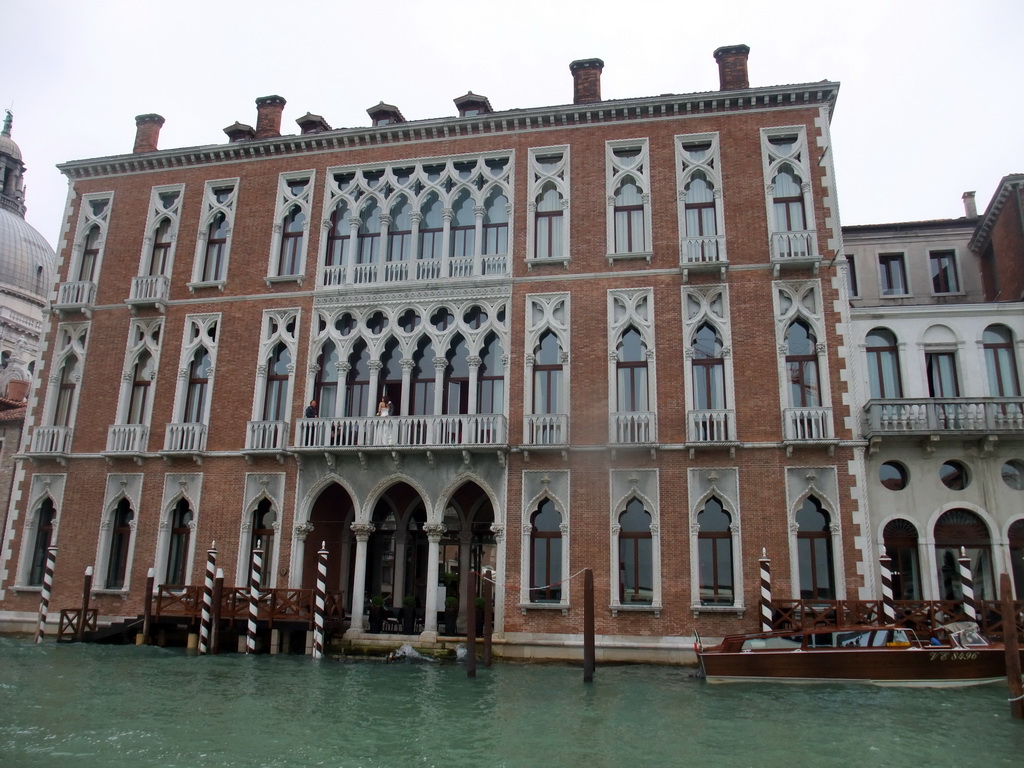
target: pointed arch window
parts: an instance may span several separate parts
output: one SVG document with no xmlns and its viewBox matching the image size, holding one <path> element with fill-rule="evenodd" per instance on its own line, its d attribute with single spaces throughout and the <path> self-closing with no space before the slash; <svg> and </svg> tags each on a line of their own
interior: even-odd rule
<svg viewBox="0 0 1024 768">
<path fill-rule="evenodd" d="M 170 523 L 170 533 L 167 546 L 167 565 L 165 573 L 164 583 L 172 585 L 184 585 L 188 583 L 188 556 L 190 543 L 193 514 L 188 502 L 180 498 L 171 514 Z"/>
<path fill-rule="evenodd" d="M 483 414 L 504 413 L 504 370 L 503 351 L 498 337 L 494 334 L 489 334 L 481 351 L 481 364 L 478 371 L 477 413 Z"/>
<path fill-rule="evenodd" d="M 71 426 L 71 417 L 77 385 L 78 373 L 78 360 L 74 357 L 67 357 L 60 370 L 59 382 L 56 403 L 53 420 L 53 426 Z"/>
<path fill-rule="evenodd" d="M 251 568 L 253 551 L 259 546 L 262 551 L 262 565 L 260 587 L 266 589 L 273 585 L 274 552 L 277 516 L 273 509 L 269 499 L 263 498 L 251 515 L 251 533 L 248 551 L 249 557 L 247 568 Z"/>
<path fill-rule="evenodd" d="M 150 254 L 147 276 L 160 276 L 166 274 L 168 259 L 172 243 L 172 224 L 170 219 L 164 217 L 156 227 Z"/>
<path fill-rule="evenodd" d="M 307 218 L 300 205 L 294 205 L 289 210 L 283 221 L 282 233 L 278 264 L 278 276 L 294 275 L 299 273 L 299 265 L 303 252 L 305 228 Z"/>
<path fill-rule="evenodd" d="M 430 341 L 425 337 L 420 343 L 413 358 L 414 362 L 411 379 L 410 415 L 433 415 L 436 379 L 434 361 L 436 354 Z"/>
<path fill-rule="evenodd" d="M 891 330 L 883 328 L 874 328 L 866 336 L 870 392 L 872 399 L 903 398 L 897 339 Z"/>
<path fill-rule="evenodd" d="M 773 180 L 774 190 L 773 203 L 776 231 L 781 232 L 791 232 L 807 230 L 806 223 L 803 192 L 800 178 L 788 164 L 783 164 Z"/>
<path fill-rule="evenodd" d="M 816 337 L 807 323 L 802 320 L 797 320 L 789 325 L 785 335 L 787 376 L 789 384 L 789 395 L 791 407 L 820 407 L 821 401 L 817 346 Z"/>
<path fill-rule="evenodd" d="M 319 413 L 323 418 L 335 416 L 338 391 L 339 373 L 337 365 L 339 361 L 336 347 L 333 341 L 328 340 L 323 345 L 317 361 L 318 367 L 314 388 L 314 399 L 319 403 Z"/>
<path fill-rule="evenodd" d="M 706 503 L 703 510 L 698 514 L 698 552 L 700 583 L 700 605 L 733 605 L 735 601 L 731 518 L 718 498 L 712 497 Z"/>
<path fill-rule="evenodd" d="M 535 361 L 533 367 L 533 414 L 554 414 L 563 413 L 563 371 L 561 346 L 557 335 L 551 331 L 546 331 L 541 337 L 535 351 Z"/>
<path fill-rule="evenodd" d="M 625 509 L 618 518 L 620 528 L 618 536 L 619 558 L 619 599 L 622 604 L 652 604 L 654 592 L 653 543 L 651 528 L 651 516 L 640 500 L 633 498 L 627 504 Z"/>
<path fill-rule="evenodd" d="M 629 327 L 622 334 L 617 351 L 616 371 L 617 375 L 617 411 L 622 412 L 643 412 L 649 410 L 648 393 L 648 384 L 647 349 L 640 333 L 635 327 Z"/>
<path fill-rule="evenodd" d="M 997 397 L 1019 397 L 1021 393 L 1018 375 L 1017 362 L 1015 356 L 1013 334 L 1005 325 L 989 325 L 984 331 L 982 338 L 990 396 Z"/>
<path fill-rule="evenodd" d="M 712 325 L 705 323 L 696 332 L 692 346 L 692 360 L 694 396 L 694 407 L 698 410 L 720 410 L 726 407 L 725 393 L 724 348 L 720 334 Z"/>
<path fill-rule="evenodd" d="M 153 356 L 148 351 L 142 351 L 133 367 L 132 378 L 132 387 L 128 407 L 126 423 L 131 424 L 145 424 L 152 382 L 155 372 L 155 362 Z"/>
<path fill-rule="evenodd" d="M 419 246 L 418 259 L 441 259 L 443 238 L 443 207 L 437 196 L 432 193 L 427 198 L 422 208 L 422 218 L 419 230 Z"/>
<path fill-rule="evenodd" d="M 468 414 L 469 394 L 469 368 L 468 359 L 469 355 L 468 346 L 464 338 L 460 335 L 455 337 L 446 357 L 448 362 L 444 374 L 444 399 L 442 405 L 444 414 Z"/>
<path fill-rule="evenodd" d="M 898 518 L 888 522 L 883 531 L 883 542 L 886 555 L 890 558 L 894 599 L 899 600 L 922 600 L 918 546 L 918 531 L 912 523 L 902 518 Z"/>
<path fill-rule="evenodd" d="M 616 190 L 614 202 L 614 239 L 615 253 L 630 253 L 646 251 L 646 244 L 644 221 L 644 201 L 642 191 L 631 177 L 627 177 Z"/>
<path fill-rule="evenodd" d="M 551 499 L 543 499 L 531 517 L 530 554 L 530 602 L 559 602 L 562 598 L 562 543 L 561 526 L 562 518 Z"/>
<path fill-rule="evenodd" d="M 121 590 L 125 586 L 134 513 L 128 500 L 122 497 L 113 513 L 105 583 L 105 589 Z"/>
<path fill-rule="evenodd" d="M 370 354 L 365 342 L 359 341 L 349 358 L 350 368 L 347 379 L 347 391 L 345 401 L 345 417 L 359 417 L 368 415 L 370 406 Z"/>
<path fill-rule="evenodd" d="M 563 246 L 564 241 L 562 197 L 553 183 L 548 183 L 541 189 L 541 193 L 537 201 L 535 217 L 535 242 L 534 247 L 535 257 L 539 259 L 564 257 Z"/>
<path fill-rule="evenodd" d="M 41 586 L 43 582 L 45 567 L 48 555 L 48 549 L 52 545 L 56 512 L 54 504 L 50 498 L 46 498 L 42 503 L 38 511 L 36 533 L 33 543 L 29 573 L 27 582 L 29 586 Z"/>
<path fill-rule="evenodd" d="M 350 212 L 344 203 L 339 203 L 332 212 L 329 220 L 330 226 L 327 237 L 327 245 L 325 255 L 325 267 L 340 267 L 345 264 L 347 260 L 351 230 Z"/>
<path fill-rule="evenodd" d="M 400 262 L 410 260 L 412 249 L 412 206 L 403 196 L 391 209 L 391 215 L 392 221 L 388 231 L 388 243 L 387 262 Z"/>
<path fill-rule="evenodd" d="M 463 192 L 454 205 L 450 236 L 451 246 L 451 256 L 455 258 L 472 257 L 475 253 L 475 224 L 474 201 L 468 192 Z"/>
<path fill-rule="evenodd" d="M 185 423 L 203 423 L 205 418 L 211 360 L 209 352 L 203 346 L 194 351 L 189 367 L 189 380 L 186 395 L 184 418 Z"/>
<path fill-rule="evenodd" d="M 289 369 L 291 365 L 291 354 L 286 345 L 282 341 L 274 349 L 269 360 L 263 410 L 263 421 L 282 421 L 287 419 L 286 405 L 289 377 Z"/>
<path fill-rule="evenodd" d="M 692 177 L 685 190 L 685 200 L 684 205 L 686 233 L 688 237 L 704 237 L 717 235 L 717 227 L 714 192 L 714 187 L 702 172 L 697 171 Z"/>
<path fill-rule="evenodd" d="M 362 265 L 379 263 L 380 253 L 380 237 L 381 233 L 380 212 L 380 207 L 371 201 L 363 210 L 360 216 L 360 223 L 357 234 L 357 244 L 356 263 Z"/>
<path fill-rule="evenodd" d="M 499 255 L 508 253 L 508 198 L 502 193 L 496 189 L 488 196 L 486 204 L 483 225 L 483 255 Z"/>
<path fill-rule="evenodd" d="M 95 272 L 100 252 L 100 238 L 101 234 L 99 225 L 93 225 L 88 231 L 85 237 L 81 261 L 80 262 L 77 280 L 91 282 L 95 280 Z"/>
<path fill-rule="evenodd" d="M 220 281 L 223 276 L 223 266 L 229 226 L 227 217 L 224 212 L 218 212 L 213 218 L 207 230 L 207 238 L 203 269 L 201 277 L 202 281 L 207 282 Z"/>
<path fill-rule="evenodd" d="M 799 572 L 800 598 L 805 600 L 836 599 L 836 592 L 830 517 L 817 498 L 809 495 L 796 515 L 797 531 L 797 552 Z"/>
</svg>

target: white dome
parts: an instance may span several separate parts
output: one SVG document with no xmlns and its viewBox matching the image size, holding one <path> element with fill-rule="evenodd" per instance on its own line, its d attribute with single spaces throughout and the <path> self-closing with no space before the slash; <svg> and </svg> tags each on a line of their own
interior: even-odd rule
<svg viewBox="0 0 1024 768">
<path fill-rule="evenodd" d="M 42 305 L 46 304 L 55 277 L 56 254 L 44 237 L 22 218 L 9 210 L 0 208 L 0 289 L 10 290 L 35 299 Z"/>
</svg>

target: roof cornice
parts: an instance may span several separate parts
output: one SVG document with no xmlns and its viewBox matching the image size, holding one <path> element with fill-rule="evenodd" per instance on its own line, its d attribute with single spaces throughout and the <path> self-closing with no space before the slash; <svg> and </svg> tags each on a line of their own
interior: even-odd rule
<svg viewBox="0 0 1024 768">
<path fill-rule="evenodd" d="M 642 119 L 663 119 L 770 109 L 787 109 L 826 104 L 832 117 L 840 83 L 825 80 L 815 83 L 649 97 L 506 111 L 464 118 L 454 117 L 435 118 L 379 127 L 344 128 L 315 134 L 301 134 L 223 144 L 172 149 L 139 154 L 128 154 L 65 162 L 56 167 L 69 178 L 74 180 L 218 163 L 270 158 L 314 152 L 396 145 L 414 142 L 619 122 Z"/>
<path fill-rule="evenodd" d="M 998 188 L 980 221 L 969 243 L 970 249 L 976 253 L 981 254 L 988 246 L 992 230 L 1010 194 L 1012 188 L 1024 184 L 1024 174 L 1011 174 L 1003 177 Z"/>
</svg>

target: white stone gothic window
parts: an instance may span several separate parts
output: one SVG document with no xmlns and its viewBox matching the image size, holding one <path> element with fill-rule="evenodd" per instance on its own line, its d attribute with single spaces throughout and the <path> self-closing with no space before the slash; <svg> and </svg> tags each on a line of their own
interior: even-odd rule
<svg viewBox="0 0 1024 768">
<path fill-rule="evenodd" d="M 685 398 L 687 414 L 687 441 L 693 443 L 713 443 L 736 440 L 734 381 L 728 289 L 727 285 L 705 285 L 682 288 L 685 384 Z"/>
<path fill-rule="evenodd" d="M 311 170 L 285 173 L 279 177 L 277 201 L 267 281 L 295 280 L 300 282 L 303 276 L 310 231 L 309 224 L 311 213 L 315 172 Z"/>
<path fill-rule="evenodd" d="M 264 310 L 261 342 L 256 374 L 252 412 L 252 419 L 249 424 L 246 442 L 247 449 L 284 449 L 286 442 L 287 424 L 290 419 L 292 399 L 292 377 L 297 347 L 299 310 L 295 308 Z"/>
<path fill-rule="evenodd" d="M 56 535 L 58 524 L 58 511 L 53 499 L 48 495 L 36 505 L 24 528 L 24 541 L 21 570 L 24 575 L 20 583 L 32 587 L 42 587 L 49 547 L 56 545 Z"/>
<path fill-rule="evenodd" d="M 415 281 L 468 278 L 509 274 L 509 220 L 512 185 L 512 155 L 506 153 L 422 160 L 385 166 L 333 168 L 327 172 L 323 221 L 326 237 L 322 239 L 319 280 L 323 286 L 394 284 Z"/>
<path fill-rule="evenodd" d="M 819 280 L 802 281 L 773 281 L 773 290 L 780 393 L 782 401 L 784 429 L 784 440 L 790 443 L 833 439 L 832 411 L 826 331 Z"/>
<path fill-rule="evenodd" d="M 239 549 L 240 554 L 236 578 L 238 584 L 249 584 L 253 560 L 253 553 L 258 547 L 261 551 L 261 573 L 259 583 L 261 588 L 273 588 L 277 581 L 275 565 L 278 560 L 278 551 L 280 544 L 280 518 L 278 501 L 265 495 L 249 504 L 243 517 Z"/>
<path fill-rule="evenodd" d="M 711 132 L 698 134 L 676 135 L 675 140 L 678 214 L 680 234 L 680 264 L 727 263 L 719 133 Z"/>
<path fill-rule="evenodd" d="M 136 513 L 132 501 L 126 496 L 122 495 L 109 505 L 100 525 L 100 535 L 96 557 L 96 572 L 94 576 L 94 586 L 101 591 L 127 591 L 130 587 L 130 576 L 135 545 Z"/>
<path fill-rule="evenodd" d="M 70 430 L 74 423 L 79 401 L 80 389 L 90 327 L 90 323 L 63 323 L 58 326 L 56 346 L 54 352 L 44 413 L 43 424 Z"/>
<path fill-rule="evenodd" d="M 184 193 L 184 184 L 177 184 L 154 187 L 151 192 L 151 196 L 147 218 L 146 233 L 140 258 L 139 276 L 146 278 L 169 278 L 172 268 Z"/>
<path fill-rule="evenodd" d="M 529 445 L 568 445 L 569 438 L 570 324 L 570 295 L 566 293 L 534 294 L 526 296 L 526 321 L 524 367 L 524 425 L 523 443 Z"/>
<path fill-rule="evenodd" d="M 207 181 L 205 186 L 202 213 L 200 220 L 192 279 L 189 287 L 193 290 L 197 287 L 215 286 L 223 289 L 227 274 L 238 194 L 238 178 Z"/>
<path fill-rule="evenodd" d="M 648 139 L 626 140 L 606 142 L 606 188 L 608 209 L 607 222 L 607 251 L 610 258 L 641 257 L 650 262 L 652 247 L 651 193 Z"/>
<path fill-rule="evenodd" d="M 733 468 L 692 468 L 688 471 L 690 551 L 695 554 L 690 558 L 691 604 L 692 610 L 706 612 L 743 610 L 743 567 L 737 469 Z"/>
<path fill-rule="evenodd" d="M 155 565 L 156 583 L 160 585 L 173 585 L 177 586 L 189 584 L 194 560 L 196 516 L 194 503 L 184 494 L 180 493 L 164 511 L 159 526 Z"/>
<path fill-rule="evenodd" d="M 761 128 L 761 142 L 764 178 L 766 186 L 766 203 L 771 259 L 776 263 L 794 259 L 817 258 L 818 252 L 811 180 L 811 164 L 804 126 Z"/>
<path fill-rule="evenodd" d="M 656 470 L 624 470 L 612 470 L 611 545 L 611 605 L 613 612 L 634 609 L 660 611 L 662 604 L 661 563 L 660 552 L 660 517 L 658 495 L 658 474 Z"/>
<path fill-rule="evenodd" d="M 205 449 L 207 427 L 209 423 L 219 335 L 220 314 L 187 315 L 180 361 L 174 410 L 175 420 L 168 428 L 164 451 L 196 451 Z"/>
<path fill-rule="evenodd" d="M 146 443 L 154 402 L 154 390 L 159 362 L 163 324 L 163 318 L 132 319 L 129 328 L 124 365 L 122 372 L 116 420 L 108 432 L 107 451 L 146 451 Z"/>
<path fill-rule="evenodd" d="M 615 444 L 645 444 L 657 442 L 657 413 L 656 402 L 657 380 L 654 350 L 653 291 L 649 288 L 623 290 L 616 289 L 608 291 L 608 326 L 609 362 L 608 373 L 609 395 L 609 442 Z"/>
<path fill-rule="evenodd" d="M 113 192 L 105 193 L 88 194 L 83 197 L 79 216 L 78 229 L 75 240 L 75 252 L 69 276 L 71 282 L 96 282 L 99 276 L 110 213 L 113 200 Z"/>
<path fill-rule="evenodd" d="M 542 262 L 567 263 L 569 259 L 570 205 L 569 146 L 553 146 L 547 147 L 531 148 L 529 152 L 529 176 L 527 228 L 527 263 Z"/>
</svg>

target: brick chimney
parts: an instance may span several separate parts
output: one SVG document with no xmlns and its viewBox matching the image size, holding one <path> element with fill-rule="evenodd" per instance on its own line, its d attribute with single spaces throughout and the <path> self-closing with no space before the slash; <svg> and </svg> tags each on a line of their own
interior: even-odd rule
<svg viewBox="0 0 1024 768">
<path fill-rule="evenodd" d="M 143 153 L 157 151 L 160 130 L 165 121 L 163 117 L 157 114 L 143 114 L 135 117 L 137 129 L 133 153 Z"/>
<path fill-rule="evenodd" d="M 975 191 L 965 191 L 962 196 L 965 212 L 965 216 L 969 218 L 977 218 L 978 214 L 975 196 Z"/>
<path fill-rule="evenodd" d="M 577 60 L 570 63 L 570 69 L 574 79 L 574 104 L 596 103 L 601 101 L 600 80 L 604 62 L 600 59 L 593 59 Z"/>
<path fill-rule="evenodd" d="M 251 140 L 255 138 L 255 131 L 251 126 L 237 122 L 223 129 L 228 138 L 231 143 L 238 143 L 236 142 Z"/>
<path fill-rule="evenodd" d="M 748 56 L 750 49 L 748 45 L 742 45 L 725 46 L 718 48 L 714 53 L 714 57 L 718 63 L 720 76 L 720 91 L 745 89 L 749 88 L 748 72 L 747 67 Z"/>
<path fill-rule="evenodd" d="M 256 139 L 271 138 L 280 136 L 281 119 L 286 100 L 278 95 L 271 95 L 256 99 L 257 112 Z"/>
</svg>

